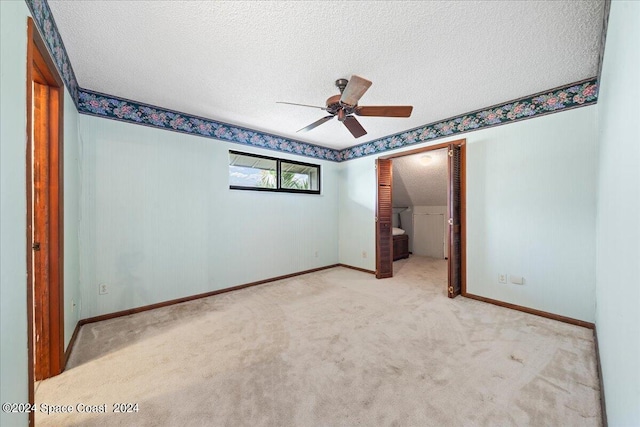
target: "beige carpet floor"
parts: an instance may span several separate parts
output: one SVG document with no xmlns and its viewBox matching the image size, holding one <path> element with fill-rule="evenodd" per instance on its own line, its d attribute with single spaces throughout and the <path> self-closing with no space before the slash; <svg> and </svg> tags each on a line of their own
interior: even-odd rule
<svg viewBox="0 0 640 427">
<path fill-rule="evenodd" d="M 395 263 L 396 278 L 381 281 L 368 274 L 340 267 L 82 327 L 66 372 L 37 384 L 36 403 L 73 405 L 73 414 L 36 415 L 37 426 L 480 426 L 601 426 L 599 391 L 592 330 L 582 328 L 464 298 L 448 299 L 445 293 L 446 261 L 415 257 Z M 106 405 L 106 415 L 77 413 L 76 404 Z M 138 403 L 138 413 L 112 413 L 113 403 Z"/>
</svg>

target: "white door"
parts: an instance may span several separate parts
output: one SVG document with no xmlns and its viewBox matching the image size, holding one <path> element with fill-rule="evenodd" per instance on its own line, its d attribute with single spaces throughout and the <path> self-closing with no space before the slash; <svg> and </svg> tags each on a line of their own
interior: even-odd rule
<svg viewBox="0 0 640 427">
<path fill-rule="evenodd" d="M 413 217 L 413 254 L 441 259 L 445 258 L 444 247 L 444 214 L 414 214 Z"/>
</svg>

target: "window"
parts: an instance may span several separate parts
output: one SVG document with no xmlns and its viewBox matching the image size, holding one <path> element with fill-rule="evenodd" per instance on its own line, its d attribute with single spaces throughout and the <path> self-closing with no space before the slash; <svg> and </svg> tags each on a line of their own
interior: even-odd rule
<svg viewBox="0 0 640 427">
<path fill-rule="evenodd" d="M 288 160 L 273 158 L 254 154 L 229 151 L 229 179 L 230 189 L 268 191 L 315 194 L 320 194 L 320 165 L 310 164 Z"/>
</svg>

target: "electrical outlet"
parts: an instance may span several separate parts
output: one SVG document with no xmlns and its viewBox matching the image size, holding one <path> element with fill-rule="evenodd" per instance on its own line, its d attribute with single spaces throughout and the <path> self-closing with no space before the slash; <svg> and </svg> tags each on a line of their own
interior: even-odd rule
<svg viewBox="0 0 640 427">
<path fill-rule="evenodd" d="M 318 252 L 316 249 L 315 253 L 315 257 L 318 258 Z"/>
<path fill-rule="evenodd" d="M 505 274 L 499 274 L 498 278 L 498 282 L 506 284 L 507 282 L 507 275 Z"/>
<path fill-rule="evenodd" d="M 367 258 L 367 253 L 366 251 L 362 251 L 362 258 Z"/>
<path fill-rule="evenodd" d="M 108 288 L 107 284 L 103 283 L 99 285 L 99 295 L 103 295 L 108 294 Z"/>
<path fill-rule="evenodd" d="M 511 275 L 510 278 L 511 283 L 519 285 L 524 285 L 525 279 L 524 281 L 524 277 Z"/>
<path fill-rule="evenodd" d="M 71 309 L 72 313 L 75 312 L 76 306 L 75 300 L 73 298 L 71 301 Z"/>
</svg>

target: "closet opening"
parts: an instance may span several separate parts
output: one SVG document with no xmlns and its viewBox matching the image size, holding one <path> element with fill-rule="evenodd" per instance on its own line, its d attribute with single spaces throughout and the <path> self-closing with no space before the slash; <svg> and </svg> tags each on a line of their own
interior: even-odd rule
<svg viewBox="0 0 640 427">
<path fill-rule="evenodd" d="M 466 139 L 454 141 L 381 157 L 376 161 L 377 183 L 376 218 L 376 277 L 381 279 L 393 276 L 393 262 L 410 256 L 421 256 L 447 260 L 447 295 L 451 298 L 466 293 L 466 191 L 465 187 L 466 157 Z"/>
</svg>

